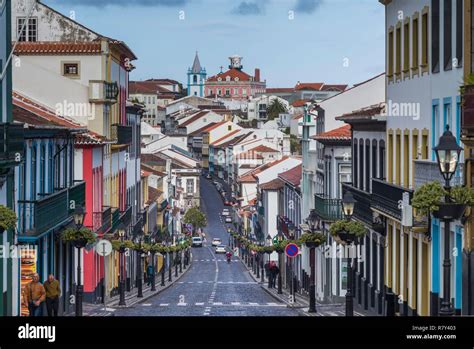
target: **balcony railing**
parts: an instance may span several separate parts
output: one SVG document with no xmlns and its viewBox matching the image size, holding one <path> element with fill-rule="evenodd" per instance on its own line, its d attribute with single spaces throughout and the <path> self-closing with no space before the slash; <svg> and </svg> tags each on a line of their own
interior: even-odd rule
<svg viewBox="0 0 474 349">
<path fill-rule="evenodd" d="M 343 218 L 342 209 L 342 200 L 338 199 L 329 198 L 323 194 L 315 194 L 315 211 L 320 218 L 324 221 L 335 221 L 339 220 Z"/>
<path fill-rule="evenodd" d="M 118 145 L 127 145 L 132 143 L 132 126 L 113 124 L 111 127 L 111 139 L 117 142 Z"/>
<path fill-rule="evenodd" d="M 83 207 L 85 203 L 85 183 L 81 182 L 72 187 L 64 189 L 46 196 L 39 200 L 29 201 L 18 200 L 19 208 L 18 217 L 20 234 L 25 236 L 36 237 L 59 225 L 64 224 L 71 218 L 74 211 L 73 207 Z M 71 205 L 71 201 L 74 201 L 74 205 Z"/>
<path fill-rule="evenodd" d="M 112 83 L 104 81 L 96 80 L 92 80 L 94 81 L 89 81 L 89 101 L 92 103 L 99 103 L 116 104 L 119 92 L 119 88 L 117 83 Z"/>
<path fill-rule="evenodd" d="M 126 226 L 128 226 L 130 224 L 132 216 L 132 206 L 128 206 L 125 210 L 126 211 L 121 212 L 121 222 Z"/>
<path fill-rule="evenodd" d="M 24 154 L 24 129 L 23 125 L 14 124 L 8 123 L 0 123 L 0 167 L 9 167 L 17 165 L 23 160 Z"/>
<path fill-rule="evenodd" d="M 351 192 L 356 202 L 354 208 L 353 217 L 371 226 L 373 222 L 373 214 L 371 208 L 371 194 L 365 191 L 358 189 L 353 186 L 349 184 L 343 183 L 342 186 L 343 196 L 347 191 Z"/>
<path fill-rule="evenodd" d="M 93 215 L 93 227 L 94 231 L 100 234 L 104 234 L 108 232 L 110 230 L 112 223 L 112 208 L 110 207 L 103 207 L 103 208 L 102 212 L 94 212 Z"/>
<path fill-rule="evenodd" d="M 398 220 L 401 220 L 402 214 L 401 205 L 403 198 L 403 194 L 407 192 L 409 195 L 410 203 L 413 195 L 413 190 L 402 187 L 397 185 L 391 184 L 385 181 L 378 179 L 372 179 L 372 207 L 379 211 L 388 215 Z"/>
</svg>

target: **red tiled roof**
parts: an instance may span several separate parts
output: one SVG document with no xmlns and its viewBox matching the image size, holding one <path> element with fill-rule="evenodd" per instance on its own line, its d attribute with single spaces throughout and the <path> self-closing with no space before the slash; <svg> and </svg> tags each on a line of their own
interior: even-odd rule
<svg viewBox="0 0 474 349">
<path fill-rule="evenodd" d="M 347 89 L 348 85 L 346 84 L 337 84 L 327 85 L 325 84 L 321 89 L 321 91 L 339 91 L 341 92 Z"/>
<path fill-rule="evenodd" d="M 237 155 L 235 159 L 251 160 L 259 159 L 263 159 L 263 156 L 257 152 L 256 151 L 248 150 L 250 151 L 243 152 Z"/>
<path fill-rule="evenodd" d="M 284 186 L 284 182 L 278 178 L 275 179 L 263 184 L 260 184 L 259 187 L 262 190 L 277 190 L 283 187 Z"/>
<path fill-rule="evenodd" d="M 295 90 L 313 90 L 320 91 L 324 83 L 299 83 L 295 86 Z"/>
<path fill-rule="evenodd" d="M 181 124 L 180 127 L 185 127 L 190 125 L 201 118 L 208 114 L 209 112 L 208 110 L 204 110 L 197 113 Z"/>
<path fill-rule="evenodd" d="M 217 75 L 211 77 L 206 81 L 211 82 L 217 82 L 219 77 L 222 79 L 222 82 L 226 82 L 226 79 L 228 75 L 231 79 L 233 82 L 236 77 L 241 81 L 251 81 L 252 77 L 246 73 L 240 70 L 232 68 L 225 72 L 217 74 Z"/>
<path fill-rule="evenodd" d="M 351 126 L 349 125 L 345 125 L 343 126 L 323 133 L 318 135 L 313 136 L 310 138 L 317 140 L 351 140 Z"/>
<path fill-rule="evenodd" d="M 266 88 L 266 92 L 267 94 L 274 93 L 290 93 L 294 92 L 294 88 Z"/>
<path fill-rule="evenodd" d="M 39 42 L 18 42 L 15 48 L 15 55 L 41 55 L 45 54 L 50 55 L 82 55 L 101 54 L 101 45 L 100 41 L 84 42 L 45 42 L 41 41 Z"/>
<path fill-rule="evenodd" d="M 379 115 L 381 114 L 384 108 L 383 102 L 382 104 L 378 104 L 363 108 L 341 115 L 343 116 L 336 117 L 337 120 L 347 119 L 359 117 L 370 117 L 374 116 Z"/>
<path fill-rule="evenodd" d="M 211 143 L 211 145 L 215 145 L 221 142 L 227 138 L 239 132 L 241 130 L 236 130 L 232 131 L 224 136 Z"/>
<path fill-rule="evenodd" d="M 280 163 L 289 158 L 288 156 L 285 156 L 280 159 L 272 162 L 266 163 L 256 168 L 241 175 L 238 179 L 239 182 L 256 182 L 256 175 Z"/>
<path fill-rule="evenodd" d="M 294 120 L 298 120 L 304 117 L 304 113 L 299 113 L 295 114 L 292 118 Z"/>
<path fill-rule="evenodd" d="M 129 93 L 132 94 L 157 94 L 162 93 L 169 96 L 173 97 L 172 92 L 165 88 L 164 88 L 153 82 L 145 81 L 130 81 L 129 84 Z"/>
<path fill-rule="evenodd" d="M 279 174 L 279 178 L 291 184 L 297 188 L 300 184 L 302 176 L 302 164 L 299 165 L 285 172 Z"/>
<path fill-rule="evenodd" d="M 260 145 L 256 147 L 251 149 L 250 150 L 254 152 L 259 152 L 263 153 L 268 152 L 279 152 L 279 150 L 274 149 L 264 145 Z"/>
<path fill-rule="evenodd" d="M 196 136 L 202 133 L 207 132 L 207 129 L 216 124 L 217 123 L 213 122 L 209 124 L 208 124 L 201 128 L 195 131 L 194 131 L 187 136 Z"/>
<path fill-rule="evenodd" d="M 306 103 L 311 102 L 311 100 L 303 99 L 299 99 L 294 101 L 290 104 L 294 107 L 303 107 Z"/>
<path fill-rule="evenodd" d="M 141 169 L 143 170 L 151 173 L 158 176 L 163 177 L 167 174 L 166 173 L 155 169 L 153 167 L 145 165 L 146 164 L 141 163 Z"/>
<path fill-rule="evenodd" d="M 208 125 L 204 131 L 204 132 L 208 132 L 211 131 L 224 124 L 228 122 L 226 121 L 220 121 L 222 122 L 218 122 L 213 125 Z"/>
</svg>

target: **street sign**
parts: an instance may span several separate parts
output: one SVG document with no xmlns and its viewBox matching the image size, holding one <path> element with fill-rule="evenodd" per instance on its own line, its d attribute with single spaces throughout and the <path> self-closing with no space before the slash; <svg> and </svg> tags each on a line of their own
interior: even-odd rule
<svg viewBox="0 0 474 349">
<path fill-rule="evenodd" d="M 286 255 L 290 258 L 293 258 L 297 256 L 299 251 L 299 249 L 297 245 L 292 243 L 286 246 L 285 251 Z"/>
<path fill-rule="evenodd" d="M 278 245 L 279 243 L 278 238 L 276 235 L 272 240 L 273 245 Z"/>
<path fill-rule="evenodd" d="M 96 244 L 95 249 L 95 251 L 101 256 L 108 256 L 112 251 L 112 244 L 107 240 L 101 240 Z"/>
</svg>

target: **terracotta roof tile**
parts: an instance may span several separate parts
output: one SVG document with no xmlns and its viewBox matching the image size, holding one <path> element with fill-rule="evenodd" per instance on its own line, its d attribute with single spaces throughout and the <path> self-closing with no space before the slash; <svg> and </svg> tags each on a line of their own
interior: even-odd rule
<svg viewBox="0 0 474 349">
<path fill-rule="evenodd" d="M 200 119 L 209 113 L 209 111 L 205 110 L 199 112 L 185 121 L 179 126 L 181 127 L 185 127 L 190 125 L 196 121 Z"/>
<path fill-rule="evenodd" d="M 311 102 L 311 100 L 305 99 L 299 99 L 294 101 L 290 104 L 294 107 L 303 107 L 306 103 Z"/>
<path fill-rule="evenodd" d="M 347 89 L 348 85 L 346 84 L 334 84 L 326 85 L 325 83 L 321 89 L 321 91 L 337 91 L 341 92 Z"/>
<path fill-rule="evenodd" d="M 195 131 L 191 132 L 188 136 L 197 136 L 205 132 L 207 132 L 207 129 L 211 127 L 217 123 L 213 122 L 209 124 L 208 124 L 201 128 Z"/>
<path fill-rule="evenodd" d="M 264 145 L 260 145 L 254 148 L 250 149 L 250 151 L 263 153 L 270 152 L 279 152 L 279 150 L 274 149 Z"/>
<path fill-rule="evenodd" d="M 270 168 L 271 167 L 276 165 L 289 158 L 288 156 L 285 156 L 281 158 L 281 159 L 266 163 L 256 168 L 241 175 L 238 179 L 239 182 L 256 182 L 256 175 Z"/>
<path fill-rule="evenodd" d="M 229 133 L 222 137 L 211 143 L 211 145 L 217 145 L 223 141 L 224 140 L 233 135 L 234 135 L 240 131 L 241 130 L 236 130 L 229 132 Z"/>
<path fill-rule="evenodd" d="M 295 90 L 313 90 L 320 91 L 324 83 L 299 83 L 295 86 Z"/>
<path fill-rule="evenodd" d="M 294 92 L 294 88 L 267 88 L 266 91 L 267 94 L 276 93 L 292 93 Z"/>
<path fill-rule="evenodd" d="M 336 119 L 341 120 L 355 118 L 366 118 L 379 115 L 383 112 L 384 108 L 383 102 L 379 104 L 373 105 L 368 107 L 359 109 L 342 115 L 343 116 L 336 117 Z"/>
<path fill-rule="evenodd" d="M 15 54 L 18 55 L 80 55 L 101 54 L 101 45 L 100 41 L 84 42 L 18 42 L 15 49 Z"/>
<path fill-rule="evenodd" d="M 285 172 L 279 174 L 279 178 L 291 184 L 297 188 L 300 184 L 302 176 L 302 166 L 301 164 Z"/>
<path fill-rule="evenodd" d="M 351 126 L 349 125 L 345 125 L 343 126 L 323 133 L 315 136 L 310 137 L 316 140 L 351 140 Z"/>
<path fill-rule="evenodd" d="M 270 181 L 259 185 L 259 188 L 262 190 L 277 190 L 283 187 L 284 186 L 284 182 L 278 178 L 275 179 Z"/>
<path fill-rule="evenodd" d="M 241 81 L 251 81 L 252 77 L 246 73 L 240 70 L 236 69 L 232 68 L 234 69 L 229 69 L 228 71 L 221 73 L 211 77 L 206 81 L 211 82 L 218 82 L 218 78 L 222 78 L 222 82 L 226 82 L 226 79 L 228 75 L 231 79 L 233 82 L 236 77 Z"/>
</svg>

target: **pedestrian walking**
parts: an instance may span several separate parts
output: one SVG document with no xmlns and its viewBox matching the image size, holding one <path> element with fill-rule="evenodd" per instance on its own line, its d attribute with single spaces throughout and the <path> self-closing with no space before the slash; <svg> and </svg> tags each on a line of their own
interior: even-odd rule
<svg viewBox="0 0 474 349">
<path fill-rule="evenodd" d="M 46 294 L 46 304 L 47 312 L 49 317 L 54 316 L 58 317 L 59 299 L 61 292 L 59 281 L 58 281 L 53 274 L 49 274 L 48 278 L 44 283 L 44 287 Z"/>
<path fill-rule="evenodd" d="M 147 268 L 147 286 L 150 286 L 152 282 L 154 275 L 154 269 L 153 265 L 149 264 Z"/>
<path fill-rule="evenodd" d="M 270 267 L 270 271 L 272 282 L 272 287 L 275 288 L 276 286 L 276 280 L 279 273 L 279 269 L 275 262 L 273 260 L 272 263 Z"/>
<path fill-rule="evenodd" d="M 31 282 L 27 284 L 23 290 L 23 294 L 24 300 L 28 307 L 30 317 L 42 316 L 42 306 L 45 300 L 46 294 L 44 286 L 39 282 L 39 274 L 35 273 Z"/>
</svg>

